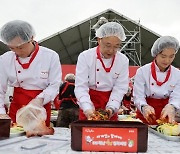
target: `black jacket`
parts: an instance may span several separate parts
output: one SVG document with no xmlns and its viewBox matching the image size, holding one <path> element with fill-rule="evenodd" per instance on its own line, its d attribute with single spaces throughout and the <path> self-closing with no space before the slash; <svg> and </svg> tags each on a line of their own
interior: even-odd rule
<svg viewBox="0 0 180 154">
<path fill-rule="evenodd" d="M 61 100 L 61 102 L 60 109 L 75 108 L 79 108 L 79 107 L 76 102 L 77 102 L 75 95 L 74 90 L 75 87 L 74 82 L 69 82 L 68 81 L 64 82 L 60 87 L 59 94 L 59 100 Z"/>
</svg>

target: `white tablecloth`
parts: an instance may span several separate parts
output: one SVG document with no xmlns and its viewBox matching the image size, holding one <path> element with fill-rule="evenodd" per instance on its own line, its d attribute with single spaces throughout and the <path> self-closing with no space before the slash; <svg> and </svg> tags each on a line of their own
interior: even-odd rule
<svg viewBox="0 0 180 154">
<path fill-rule="evenodd" d="M 91 154 L 99 154 L 97 153 L 104 154 L 113 154 L 116 152 L 83 152 L 75 151 L 71 150 L 71 134 L 70 129 L 66 128 L 55 127 L 55 134 L 52 136 L 46 135 L 48 136 L 40 137 L 34 137 L 28 138 L 25 136 L 23 136 L 11 138 L 4 140 L 0 140 L 0 154 L 12 154 L 16 153 L 21 154 L 37 154 L 41 153 L 46 154 L 72 154 L 76 153 Z M 168 141 L 161 138 L 150 132 L 148 134 L 148 149 L 146 153 L 149 154 L 167 154 L 172 153 L 176 154 L 180 153 L 180 142 Z"/>
</svg>

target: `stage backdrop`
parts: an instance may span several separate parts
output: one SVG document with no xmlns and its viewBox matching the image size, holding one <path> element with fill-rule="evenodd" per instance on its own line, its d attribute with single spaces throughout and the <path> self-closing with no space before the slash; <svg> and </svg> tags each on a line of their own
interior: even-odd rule
<svg viewBox="0 0 180 154">
<path fill-rule="evenodd" d="M 75 75 L 75 71 L 76 65 L 62 65 L 62 79 L 64 80 L 65 75 L 68 73 L 74 73 Z M 135 75 L 137 68 L 139 68 L 139 66 L 130 66 L 129 69 L 129 76 L 131 77 Z"/>
</svg>

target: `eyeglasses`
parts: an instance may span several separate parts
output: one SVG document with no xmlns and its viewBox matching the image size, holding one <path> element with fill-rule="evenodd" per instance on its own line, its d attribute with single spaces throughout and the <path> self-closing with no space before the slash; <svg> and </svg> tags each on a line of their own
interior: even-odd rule
<svg viewBox="0 0 180 154">
<path fill-rule="evenodd" d="M 100 42 L 101 41 L 103 46 L 105 50 L 109 50 L 114 49 L 112 50 L 117 51 L 121 49 L 121 45 L 113 46 L 109 43 L 108 42 L 104 42 L 101 38 Z"/>
</svg>

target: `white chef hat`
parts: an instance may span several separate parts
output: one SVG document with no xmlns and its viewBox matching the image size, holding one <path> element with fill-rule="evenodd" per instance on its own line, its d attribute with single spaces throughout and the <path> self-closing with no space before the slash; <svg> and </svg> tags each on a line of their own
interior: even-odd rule
<svg viewBox="0 0 180 154">
<path fill-rule="evenodd" d="M 159 38 L 154 42 L 154 43 L 151 49 L 151 53 L 152 57 L 156 57 L 161 51 L 162 53 L 162 50 L 167 48 L 171 48 L 175 49 L 176 53 L 178 52 L 179 48 L 179 43 L 177 39 L 171 36 L 163 36 Z"/>
<path fill-rule="evenodd" d="M 18 46 L 29 41 L 35 36 L 35 32 L 33 27 L 27 22 L 19 20 L 13 20 L 15 21 L 11 21 L 5 24 L 0 30 L 0 37 L 3 42 L 8 45 Z M 18 37 L 20 38 L 20 41 L 18 40 L 12 44 L 11 45 L 11 41 L 15 38 Z"/>
<path fill-rule="evenodd" d="M 108 22 L 104 24 L 98 29 L 97 29 L 96 33 L 96 37 L 101 38 L 112 36 L 114 36 L 118 37 L 121 41 L 124 41 L 126 38 L 124 30 L 122 26 L 120 26 L 122 25 L 116 22 Z"/>
</svg>

